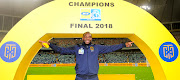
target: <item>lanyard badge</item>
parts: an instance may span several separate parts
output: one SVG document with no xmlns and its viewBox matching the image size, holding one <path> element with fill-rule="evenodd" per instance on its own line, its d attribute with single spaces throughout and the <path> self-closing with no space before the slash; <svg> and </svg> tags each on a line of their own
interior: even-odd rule
<svg viewBox="0 0 180 80">
<path fill-rule="evenodd" d="M 84 49 L 82 48 L 80 48 L 78 52 L 78 54 L 84 54 Z"/>
</svg>

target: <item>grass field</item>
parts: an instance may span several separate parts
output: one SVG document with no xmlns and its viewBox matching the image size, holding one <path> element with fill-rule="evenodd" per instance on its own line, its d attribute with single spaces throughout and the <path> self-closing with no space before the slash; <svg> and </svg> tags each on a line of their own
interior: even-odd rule
<svg viewBox="0 0 180 80">
<path fill-rule="evenodd" d="M 100 74 L 135 74 L 136 80 L 154 80 L 154 77 L 152 71 L 150 67 L 130 67 L 114 66 L 100 66 L 99 73 Z M 75 71 L 73 66 L 69 66 L 65 67 L 29 67 L 26 75 L 27 76 L 28 75 L 45 75 L 60 74 L 75 74 Z M 27 79 L 25 76 L 25 80 L 27 80 Z"/>
</svg>

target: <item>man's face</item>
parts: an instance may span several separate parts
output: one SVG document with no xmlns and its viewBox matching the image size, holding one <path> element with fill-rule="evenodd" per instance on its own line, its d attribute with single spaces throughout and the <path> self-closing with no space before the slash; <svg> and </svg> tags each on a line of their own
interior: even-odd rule
<svg viewBox="0 0 180 80">
<path fill-rule="evenodd" d="M 91 42 L 92 38 L 91 34 L 90 33 L 86 33 L 83 37 L 82 40 L 86 43 L 84 44 L 89 44 Z"/>
</svg>

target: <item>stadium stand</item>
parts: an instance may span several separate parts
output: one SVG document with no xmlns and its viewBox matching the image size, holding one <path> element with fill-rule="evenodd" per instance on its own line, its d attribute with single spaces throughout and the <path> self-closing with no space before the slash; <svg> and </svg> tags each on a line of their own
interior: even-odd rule
<svg viewBox="0 0 180 80">
<path fill-rule="evenodd" d="M 47 64 L 56 63 L 56 59 L 54 54 L 46 52 L 41 52 L 37 54 L 32 61 L 31 64 Z"/>
</svg>

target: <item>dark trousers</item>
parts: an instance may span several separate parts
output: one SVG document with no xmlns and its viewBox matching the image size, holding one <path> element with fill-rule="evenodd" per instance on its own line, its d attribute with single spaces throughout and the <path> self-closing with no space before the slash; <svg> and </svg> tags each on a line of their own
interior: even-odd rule
<svg viewBox="0 0 180 80">
<path fill-rule="evenodd" d="M 98 75 L 97 74 L 93 75 L 84 75 L 78 74 L 77 73 L 76 78 L 75 80 L 99 80 L 98 77 Z"/>
</svg>

